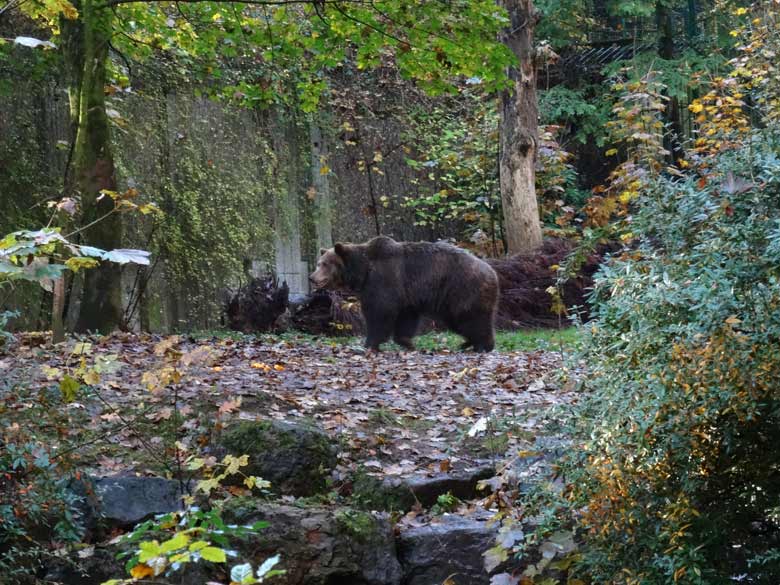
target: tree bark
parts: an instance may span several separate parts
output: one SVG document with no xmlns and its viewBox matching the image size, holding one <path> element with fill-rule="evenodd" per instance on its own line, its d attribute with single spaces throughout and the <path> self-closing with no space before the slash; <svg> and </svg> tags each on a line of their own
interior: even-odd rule
<svg viewBox="0 0 780 585">
<path fill-rule="evenodd" d="M 541 245 L 542 233 L 535 188 L 535 166 L 538 143 L 538 108 L 536 86 L 536 69 L 533 42 L 533 37 L 537 16 L 532 0 L 499 0 L 500 4 L 506 9 L 510 18 L 510 27 L 506 32 L 505 43 L 518 59 L 518 66 L 508 71 L 514 87 L 502 92 L 500 114 L 500 186 L 508 255 L 532 251 Z"/>
<path fill-rule="evenodd" d="M 82 225 L 86 225 L 109 213 L 115 206 L 109 196 L 101 197 L 101 190 L 116 190 L 114 162 L 111 150 L 109 121 L 106 112 L 105 96 L 106 68 L 112 24 L 112 11 L 98 8 L 95 0 L 83 0 L 75 5 L 79 10 L 79 17 L 75 20 L 62 19 L 62 33 L 70 106 L 71 123 L 75 133 L 72 162 L 66 186 L 81 198 Z M 118 327 L 122 319 L 121 270 L 118 265 L 104 261 L 100 266 L 86 273 L 76 330 L 106 333 Z M 80 234 L 82 243 L 109 250 L 122 246 L 122 224 L 118 215 L 110 215 Z"/>
<path fill-rule="evenodd" d="M 664 147 L 670 152 L 669 161 L 671 163 L 685 156 L 683 145 L 684 134 L 678 97 L 671 95 L 665 113 L 671 132 L 666 132 L 664 136 Z M 658 47 L 658 54 L 660 58 L 667 60 L 673 60 L 676 56 L 674 40 L 675 32 L 672 11 L 671 7 L 662 0 L 656 3 L 656 17 L 659 34 Z"/>
</svg>

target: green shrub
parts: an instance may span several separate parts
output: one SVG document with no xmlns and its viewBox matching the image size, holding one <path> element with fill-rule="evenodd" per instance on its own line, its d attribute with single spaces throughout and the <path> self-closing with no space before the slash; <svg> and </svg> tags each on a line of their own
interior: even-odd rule
<svg viewBox="0 0 780 585">
<path fill-rule="evenodd" d="M 0 438 L 0 574 L 2 583 L 33 583 L 36 571 L 50 559 L 56 546 L 79 541 L 82 534 L 73 512 L 78 497 L 67 488 L 68 479 L 51 459 L 46 449 L 41 445 L 31 440 L 26 440 L 18 434 L 13 439 L 8 434 Z"/>
<path fill-rule="evenodd" d="M 641 201 L 631 229 L 640 243 L 606 268 L 597 279 L 594 296 L 597 301 L 585 358 L 589 365 L 587 389 L 572 418 L 578 445 L 565 466 L 569 512 L 574 511 L 585 540 L 580 568 L 597 583 L 727 583 L 740 576 L 745 582 L 775 584 L 780 578 L 780 134 L 766 131 L 753 135 L 745 149 L 722 154 L 706 179 L 661 179 Z"/>
</svg>

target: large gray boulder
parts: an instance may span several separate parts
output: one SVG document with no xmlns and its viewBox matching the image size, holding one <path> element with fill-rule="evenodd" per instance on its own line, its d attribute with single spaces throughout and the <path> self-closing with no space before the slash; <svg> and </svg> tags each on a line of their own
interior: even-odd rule
<svg viewBox="0 0 780 585">
<path fill-rule="evenodd" d="M 274 554 L 281 554 L 280 567 L 286 571 L 285 575 L 273 579 L 274 585 L 400 585 L 402 575 L 396 552 L 393 529 L 386 515 L 369 513 L 348 508 L 303 508 L 247 500 L 232 504 L 226 512 L 226 521 L 242 524 L 249 524 L 262 520 L 269 522 L 269 527 L 252 536 L 239 546 L 246 557 L 252 559 L 256 565 Z"/>
<path fill-rule="evenodd" d="M 85 477 L 72 481 L 68 487 L 77 497 L 74 513 L 75 518 L 85 531 L 85 537 L 90 540 L 115 528 L 130 529 L 137 524 L 160 514 L 181 510 L 183 505 L 181 486 L 179 482 L 156 477 L 117 476 L 107 477 Z"/>
<path fill-rule="evenodd" d="M 100 500 L 99 516 L 110 526 L 130 528 L 143 521 L 158 515 L 182 509 L 183 505 L 181 486 L 179 482 L 155 477 L 108 477 L 95 479 L 95 492 Z"/>
<path fill-rule="evenodd" d="M 241 469 L 245 474 L 258 476 L 271 482 L 271 490 L 280 494 L 298 496 L 308 496 L 323 492 L 327 487 L 327 480 L 336 464 L 336 454 L 332 440 L 327 434 L 313 426 L 276 421 L 244 421 L 227 428 L 220 440 L 220 447 L 234 456 L 249 455 L 249 465 Z"/>
</svg>

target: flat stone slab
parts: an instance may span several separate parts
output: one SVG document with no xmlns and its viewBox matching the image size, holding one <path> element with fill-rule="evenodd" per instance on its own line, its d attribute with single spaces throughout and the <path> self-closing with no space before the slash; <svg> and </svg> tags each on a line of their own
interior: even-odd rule
<svg viewBox="0 0 780 585">
<path fill-rule="evenodd" d="M 410 508 L 418 501 L 423 507 L 429 507 L 436 504 L 438 496 L 449 493 L 462 500 L 472 499 L 477 496 L 477 485 L 480 480 L 491 478 L 495 473 L 494 465 L 484 465 L 479 467 L 431 475 L 414 475 L 407 477 L 394 477 L 383 480 L 383 488 L 393 493 Z"/>
<path fill-rule="evenodd" d="M 399 557 L 404 573 L 404 585 L 429 585 L 442 583 L 449 578 L 457 585 L 490 585 L 490 576 L 484 567 L 483 553 L 494 546 L 498 528 L 496 524 L 490 524 L 485 520 L 475 519 L 452 515 L 445 515 L 437 522 L 423 526 L 410 528 L 402 532 L 398 539 L 398 549 Z"/>
</svg>

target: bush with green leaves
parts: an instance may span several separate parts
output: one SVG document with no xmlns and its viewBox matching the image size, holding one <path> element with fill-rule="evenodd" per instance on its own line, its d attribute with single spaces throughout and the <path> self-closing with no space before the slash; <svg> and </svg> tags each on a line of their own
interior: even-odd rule
<svg viewBox="0 0 780 585">
<path fill-rule="evenodd" d="M 54 557 L 54 549 L 59 545 L 78 542 L 83 535 L 73 511 L 78 497 L 71 491 L 67 489 L 68 477 L 52 458 L 48 449 L 36 441 L 17 425 L 8 425 L 0 437 L 0 574 L 2 583 L 35 583 L 34 576 L 37 571 Z M 0 393 L 5 392 L 0 386 Z"/>
<path fill-rule="evenodd" d="M 249 457 L 227 455 L 221 460 L 191 457 L 187 466 L 191 471 L 200 471 L 204 478 L 197 482 L 196 490 L 205 506 L 196 505 L 196 497 L 189 495 L 184 497 L 185 509 L 165 514 L 137 525 L 132 532 L 119 538 L 116 542 L 131 546 L 117 554 L 118 558 L 129 557 L 125 567 L 131 577 L 107 580 L 102 585 L 126 585 L 150 582 L 149 578 L 166 577 L 173 578 L 194 563 L 206 563 L 224 565 L 238 557 L 239 553 L 231 548 L 231 543 L 253 534 L 269 526 L 269 522 L 261 521 L 248 525 L 226 524 L 222 518 L 222 509 L 233 496 L 222 483 L 230 477 L 241 479 L 244 487 L 251 491 L 255 489 L 265 492 L 270 483 L 258 477 L 245 475 L 240 469 L 249 463 Z M 285 574 L 284 570 L 274 568 L 280 561 L 279 554 L 268 558 L 255 569 L 251 563 L 231 564 L 230 579 L 233 585 L 255 585 L 275 576 Z"/>
<path fill-rule="evenodd" d="M 583 394 L 571 417 L 576 445 L 561 468 L 565 478 L 564 498 L 554 497 L 561 519 L 574 520 L 583 542 L 577 567 L 594 582 L 636 584 L 709 584 L 741 582 L 775 584 L 780 582 L 780 283 L 780 134 L 775 130 L 755 131 L 742 149 L 723 152 L 698 176 L 660 178 L 640 196 L 631 227 L 637 243 L 603 269 L 596 281 L 594 319 L 587 327 L 590 337 L 584 357 L 590 367 Z"/>
</svg>

